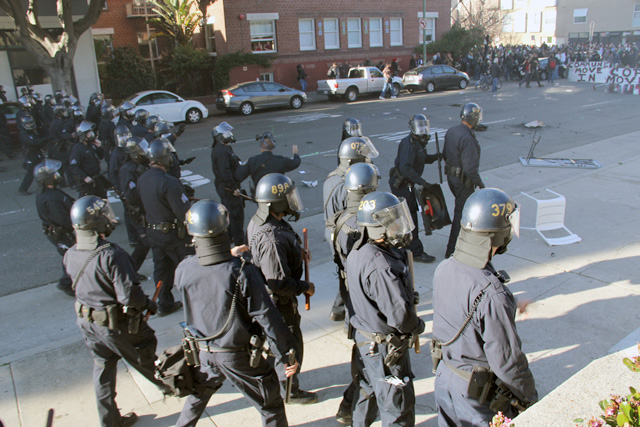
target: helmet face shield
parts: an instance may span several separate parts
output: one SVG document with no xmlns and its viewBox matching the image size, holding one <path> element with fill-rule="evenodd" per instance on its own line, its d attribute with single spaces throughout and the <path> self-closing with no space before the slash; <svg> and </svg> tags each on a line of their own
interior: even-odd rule
<svg viewBox="0 0 640 427">
<path fill-rule="evenodd" d="M 230 135 L 232 133 L 231 132 L 234 128 L 229 124 L 226 122 L 222 122 L 214 128 L 214 131 L 221 135 L 226 136 L 224 132 L 229 132 Z"/>
<path fill-rule="evenodd" d="M 360 155 L 372 159 L 378 157 L 379 153 L 378 151 L 372 142 L 368 137 L 359 137 L 360 141 L 355 141 L 351 142 L 351 148 L 356 151 Z"/>
<path fill-rule="evenodd" d="M 360 122 L 350 121 L 349 122 L 345 122 L 345 129 L 348 134 L 352 137 L 362 137 L 362 130 Z"/>
<path fill-rule="evenodd" d="M 293 211 L 297 212 L 301 212 L 303 209 L 303 204 L 299 194 L 298 190 L 295 186 L 290 192 L 286 194 L 287 201 L 290 209 Z"/>
<path fill-rule="evenodd" d="M 117 145 L 118 147 L 122 148 L 126 147 L 127 142 L 132 136 L 131 132 L 125 132 L 121 133 L 116 133 L 116 137 Z"/>
<path fill-rule="evenodd" d="M 518 204 L 515 204 L 515 206 L 513 210 L 510 214 L 507 215 L 507 219 L 508 219 L 511 225 L 511 229 L 513 234 L 517 237 L 519 238 L 520 230 L 520 208 Z"/>
<path fill-rule="evenodd" d="M 394 245 L 405 240 L 405 237 L 411 233 L 415 227 L 409 211 L 408 206 L 405 199 L 400 198 L 401 202 L 397 205 L 388 207 L 380 210 L 371 215 L 374 220 L 383 227 L 385 228 L 387 237 L 390 244 Z"/>
<path fill-rule="evenodd" d="M 421 136 L 430 134 L 430 123 L 428 119 L 424 120 L 418 119 L 420 120 L 412 120 L 410 123 L 410 127 L 411 131 L 414 135 Z"/>
</svg>

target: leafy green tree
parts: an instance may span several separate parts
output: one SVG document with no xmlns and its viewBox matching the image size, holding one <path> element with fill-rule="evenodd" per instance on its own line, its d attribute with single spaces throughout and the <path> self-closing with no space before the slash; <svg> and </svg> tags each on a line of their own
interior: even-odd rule
<svg viewBox="0 0 640 427">
<path fill-rule="evenodd" d="M 165 64 L 166 68 L 163 72 L 165 79 L 165 86 L 175 88 L 176 92 L 183 96 L 201 95 L 212 90 L 211 86 L 210 71 L 212 67 L 212 58 L 204 49 L 197 49 L 190 45 L 180 46 L 174 48 Z"/>
<path fill-rule="evenodd" d="M 140 55 L 137 50 L 129 46 L 115 48 L 111 59 L 106 66 L 107 78 L 106 76 L 107 86 L 112 98 L 117 99 L 121 99 L 140 91 L 152 89 L 155 87 L 155 79 L 154 74 L 149 64 Z"/>
<path fill-rule="evenodd" d="M 432 54 L 438 52 L 451 52 L 454 58 L 467 53 L 474 47 L 482 44 L 484 36 L 483 28 L 476 28 L 466 29 L 455 23 L 450 30 L 447 32 L 437 41 L 427 44 L 427 51 Z M 415 53 L 422 53 L 422 44 L 415 48 Z"/>
<path fill-rule="evenodd" d="M 148 23 L 152 25 L 159 30 L 154 35 L 154 37 L 165 36 L 169 38 L 173 41 L 175 47 L 180 46 L 185 46 L 191 43 L 194 33 L 199 26 L 202 18 L 201 12 L 198 9 L 198 2 L 195 0 L 148 0 L 154 6 L 153 10 L 161 16 L 150 19 Z"/>
</svg>

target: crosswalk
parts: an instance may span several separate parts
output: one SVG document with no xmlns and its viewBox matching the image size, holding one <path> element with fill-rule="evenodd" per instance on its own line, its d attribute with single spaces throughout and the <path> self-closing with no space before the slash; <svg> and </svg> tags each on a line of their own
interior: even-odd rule
<svg viewBox="0 0 640 427">
<path fill-rule="evenodd" d="M 374 138 L 381 139 L 381 140 L 394 142 L 398 144 L 404 138 L 409 135 L 410 131 L 406 130 L 408 131 L 403 131 L 386 133 L 370 135 L 367 136 Z M 441 142 L 444 143 L 444 135 L 447 131 L 447 129 L 439 128 L 430 128 L 430 134 L 433 142 L 435 138 L 435 134 L 438 133 L 438 137 Z"/>
</svg>

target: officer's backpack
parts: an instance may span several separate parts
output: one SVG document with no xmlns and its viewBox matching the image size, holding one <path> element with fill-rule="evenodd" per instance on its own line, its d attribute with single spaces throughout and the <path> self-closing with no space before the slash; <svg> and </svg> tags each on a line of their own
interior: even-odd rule
<svg viewBox="0 0 640 427">
<path fill-rule="evenodd" d="M 193 394 L 198 394 L 205 387 L 196 383 L 196 376 L 197 368 L 188 365 L 186 361 L 183 346 L 180 344 L 165 349 L 155 362 L 156 366 L 156 372 L 155 376 L 171 389 L 174 395 L 178 397 L 184 397 Z"/>
</svg>

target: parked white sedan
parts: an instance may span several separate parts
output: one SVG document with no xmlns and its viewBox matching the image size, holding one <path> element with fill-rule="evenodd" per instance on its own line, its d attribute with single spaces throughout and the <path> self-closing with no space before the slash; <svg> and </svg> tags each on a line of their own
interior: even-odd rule
<svg viewBox="0 0 640 427">
<path fill-rule="evenodd" d="M 197 123 L 201 120 L 208 117 L 209 113 L 207 108 L 200 102 L 192 100 L 186 100 L 171 92 L 158 90 L 156 91 L 146 91 L 137 93 L 126 99 L 137 107 L 133 110 L 146 109 L 150 115 L 157 115 L 170 122 L 180 122 Z"/>
</svg>

